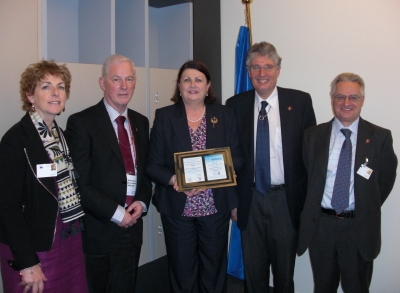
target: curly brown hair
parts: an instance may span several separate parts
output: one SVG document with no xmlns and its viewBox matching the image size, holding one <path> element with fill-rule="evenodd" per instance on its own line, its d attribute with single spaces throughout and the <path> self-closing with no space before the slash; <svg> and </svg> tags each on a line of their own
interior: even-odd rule
<svg viewBox="0 0 400 293">
<path fill-rule="evenodd" d="M 37 83 L 45 78 L 45 76 L 49 74 L 58 77 L 60 77 L 65 84 L 65 88 L 67 99 L 69 98 L 71 80 L 72 80 L 70 71 L 65 64 L 59 65 L 53 60 L 48 61 L 44 60 L 37 63 L 30 64 L 26 69 L 21 75 L 20 86 L 20 96 L 22 104 L 22 111 L 28 111 L 31 109 L 32 103 L 28 100 L 27 95 L 33 95 L 36 87 Z"/>
<path fill-rule="evenodd" d="M 203 63 L 199 61 L 194 60 L 190 60 L 183 64 L 179 71 L 177 78 L 176 84 L 175 91 L 171 100 L 173 102 L 176 104 L 181 102 L 182 101 L 182 97 L 180 95 L 180 91 L 179 84 L 183 71 L 187 69 L 194 69 L 199 71 L 204 74 L 207 80 L 207 84 L 211 81 L 210 73 L 206 65 Z M 204 102 L 210 104 L 214 103 L 217 99 L 212 90 L 211 84 L 208 90 L 208 96 L 206 96 Z"/>
</svg>

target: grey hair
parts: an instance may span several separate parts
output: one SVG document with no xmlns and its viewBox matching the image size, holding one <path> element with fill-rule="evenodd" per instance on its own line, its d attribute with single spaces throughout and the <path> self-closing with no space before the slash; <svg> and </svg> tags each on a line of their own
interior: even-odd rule
<svg viewBox="0 0 400 293">
<path fill-rule="evenodd" d="M 126 61 L 131 63 L 134 69 L 134 64 L 132 60 L 127 57 L 118 54 L 114 54 L 114 55 L 109 56 L 105 61 L 102 67 L 102 77 L 105 78 L 107 77 L 110 63 L 111 64 L 114 63 L 126 62 Z M 135 77 L 136 75 L 136 68 L 134 71 Z"/>
<path fill-rule="evenodd" d="M 340 82 L 355 82 L 359 84 L 360 88 L 360 92 L 363 98 L 364 96 L 365 98 L 365 84 L 363 79 L 358 75 L 353 73 L 347 72 L 340 74 L 334 78 L 330 85 L 330 95 L 332 99 L 335 93 L 337 84 Z"/>
<path fill-rule="evenodd" d="M 281 68 L 281 63 L 282 59 L 278 54 L 275 47 L 271 44 L 266 42 L 262 42 L 254 44 L 249 50 L 248 49 L 246 60 L 246 67 L 249 71 L 251 62 L 255 56 L 255 55 L 264 56 L 268 57 L 268 58 L 273 60 L 277 68 Z"/>
</svg>

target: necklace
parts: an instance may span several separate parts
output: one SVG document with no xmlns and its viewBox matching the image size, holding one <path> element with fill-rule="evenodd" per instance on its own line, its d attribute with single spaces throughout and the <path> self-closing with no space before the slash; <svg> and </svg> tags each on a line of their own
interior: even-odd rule
<svg viewBox="0 0 400 293">
<path fill-rule="evenodd" d="M 188 121 L 194 123 L 199 122 L 203 117 L 205 113 L 206 108 L 204 105 L 204 109 L 202 114 L 199 119 L 195 120 L 190 120 L 192 119 L 187 118 Z"/>
<path fill-rule="evenodd" d="M 263 115 L 259 114 L 258 119 L 260 120 L 264 120 L 267 116 L 271 108 L 271 105 L 265 115 Z M 260 110 L 259 111 L 260 113 Z"/>
</svg>

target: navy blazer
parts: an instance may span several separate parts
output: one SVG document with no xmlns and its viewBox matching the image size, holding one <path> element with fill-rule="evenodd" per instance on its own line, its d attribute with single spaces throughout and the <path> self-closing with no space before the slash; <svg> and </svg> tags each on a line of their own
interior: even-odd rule
<svg viewBox="0 0 400 293">
<path fill-rule="evenodd" d="M 154 124 L 151 132 L 150 147 L 146 171 L 149 175 L 156 183 L 156 187 L 153 202 L 159 212 L 172 217 L 180 217 L 183 213 L 186 201 L 186 195 L 182 192 L 177 192 L 168 184 L 171 178 L 175 174 L 174 153 L 179 152 L 191 151 L 192 147 L 184 104 L 182 102 L 156 110 Z M 239 147 L 238 138 L 235 119 L 233 111 L 224 106 L 216 104 L 206 104 L 206 148 L 230 147 L 233 162 L 236 172 L 242 168 L 243 162 Z M 228 213 L 233 209 L 237 207 L 237 196 L 235 187 L 226 187 L 224 188 L 217 188 L 212 190 L 216 207 L 219 213 Z M 211 117 L 216 117 L 219 121 L 214 124 L 211 123 Z"/>
<path fill-rule="evenodd" d="M 296 90 L 277 87 L 278 93 L 280 119 L 281 121 L 281 130 L 284 172 L 285 185 L 287 202 L 292 222 L 295 229 L 298 230 L 300 210 L 302 210 L 306 193 L 306 174 L 302 160 L 302 146 L 304 130 L 307 128 L 316 124 L 315 116 L 310 95 L 304 92 Z M 245 162 L 245 166 L 243 170 L 237 174 L 239 200 L 237 224 L 240 230 L 245 230 L 248 220 L 252 198 L 252 190 L 254 186 L 254 113 L 255 89 L 234 96 L 227 100 L 226 105 L 234 109 L 236 115 L 240 140 L 240 147 L 244 156 Z"/>
<path fill-rule="evenodd" d="M 381 206 L 390 194 L 396 178 L 397 158 L 394 152 L 391 132 L 364 120 L 360 116 L 358 131 L 354 170 L 355 219 L 356 225 L 357 245 L 361 255 L 366 261 L 371 261 L 377 257 L 380 251 L 381 243 Z M 308 247 L 314 233 L 315 228 L 319 222 L 321 213 L 321 203 L 324 192 L 329 156 L 329 148 L 332 125 L 332 121 L 308 129 L 305 133 L 303 152 L 303 156 L 308 175 L 308 184 L 307 195 L 301 220 L 298 249 L 298 255 L 303 254 Z M 357 174 L 359 168 L 365 161 L 368 157 L 368 165 L 373 171 L 368 180 Z"/>
<path fill-rule="evenodd" d="M 5 133 L 1 141 L 0 148 L 0 241 L 10 246 L 14 259 L 10 264 L 16 271 L 35 265 L 40 262 L 36 253 L 42 251 L 49 251 L 53 244 L 57 217 L 59 212 L 55 177 L 36 178 L 36 165 L 41 164 L 47 164 L 51 162 L 34 125 L 28 113 L 21 120 Z"/>
<path fill-rule="evenodd" d="M 104 254 L 110 252 L 117 241 L 119 234 L 125 229 L 110 221 L 118 205 L 124 206 L 126 197 L 126 176 L 125 167 L 115 131 L 102 99 L 98 104 L 70 116 L 68 120 L 66 133 L 72 159 L 79 176 L 78 182 L 81 189 L 82 204 L 86 214 L 84 218 L 85 230 L 82 234 L 84 252 L 88 254 Z M 149 123 L 146 117 L 128 108 L 128 115 L 136 145 L 137 189 L 135 199 L 144 202 L 148 208 L 151 197 L 151 182 L 145 173 L 145 161 L 147 156 L 149 136 Z M 136 224 L 129 228 L 138 246 L 142 244 L 142 219 L 140 218 Z"/>
</svg>

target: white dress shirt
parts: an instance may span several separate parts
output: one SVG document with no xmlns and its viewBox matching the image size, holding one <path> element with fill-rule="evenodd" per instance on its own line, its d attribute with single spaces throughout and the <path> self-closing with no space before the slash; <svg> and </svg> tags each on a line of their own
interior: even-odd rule
<svg viewBox="0 0 400 293">
<path fill-rule="evenodd" d="M 270 155 L 271 184 L 276 185 L 285 184 L 284 176 L 283 155 L 282 146 L 281 125 L 279 109 L 279 102 L 277 89 L 276 86 L 274 90 L 271 94 L 266 100 L 268 104 L 266 109 L 269 126 Z M 255 91 L 254 116 L 254 161 L 256 158 L 256 150 L 257 128 L 259 112 L 261 108 L 261 102 L 264 101 Z M 255 160 L 254 163 L 255 166 Z"/>
<path fill-rule="evenodd" d="M 132 134 L 128 120 L 129 119 L 127 115 L 128 109 L 126 108 L 124 112 L 120 114 L 111 106 L 107 103 L 105 99 L 103 99 L 106 109 L 108 113 L 117 137 L 118 139 L 118 125 L 116 121 L 116 120 L 119 116 L 123 116 L 126 118 L 124 124 L 124 126 L 128 134 Z M 125 214 L 125 208 L 121 206 L 118 206 L 112 218 L 111 217 L 111 221 L 117 224 L 121 223 Z M 131 135 L 128 135 L 129 140 L 131 147 L 132 157 L 135 161 L 135 152 L 132 141 Z M 143 212 L 147 212 L 147 208 L 144 203 L 140 201 L 143 207 Z M 136 164 L 135 165 L 135 169 L 137 169 Z M 137 174 L 137 172 L 134 173 Z"/>
</svg>

